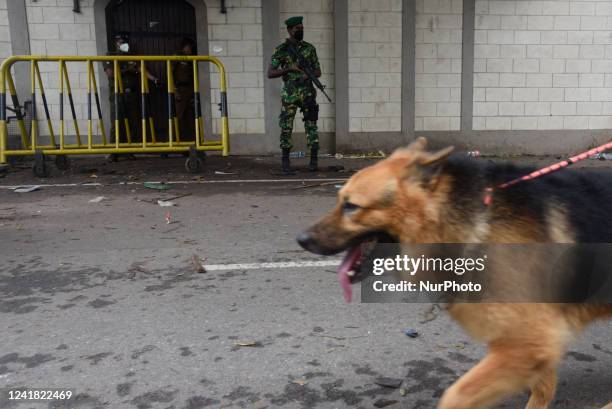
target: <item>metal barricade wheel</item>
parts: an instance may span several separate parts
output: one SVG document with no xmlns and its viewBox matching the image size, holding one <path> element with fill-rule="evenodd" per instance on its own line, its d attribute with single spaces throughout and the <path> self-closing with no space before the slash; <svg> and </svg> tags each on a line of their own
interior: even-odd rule
<svg viewBox="0 0 612 409">
<path fill-rule="evenodd" d="M 187 158 L 185 164 L 185 168 L 188 172 L 192 173 L 196 173 L 200 172 L 203 167 L 203 160 L 198 157 L 194 158 L 191 157 Z"/>
<path fill-rule="evenodd" d="M 69 170 L 71 165 L 69 157 L 65 155 L 56 155 L 55 158 L 55 164 L 57 169 L 61 171 L 65 171 Z"/>
</svg>

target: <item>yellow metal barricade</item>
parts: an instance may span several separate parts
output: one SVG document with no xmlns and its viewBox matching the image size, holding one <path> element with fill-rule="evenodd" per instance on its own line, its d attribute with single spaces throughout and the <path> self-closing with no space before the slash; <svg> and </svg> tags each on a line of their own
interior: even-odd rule
<svg viewBox="0 0 612 409">
<path fill-rule="evenodd" d="M 65 158 L 65 155 L 188 152 L 192 155 L 204 151 L 221 151 L 224 156 L 229 155 L 229 132 L 225 67 L 218 58 L 207 56 L 14 56 L 5 60 L 0 67 L 0 164 L 6 164 L 8 156 L 45 155 L 57 155 L 56 158 Z M 19 121 L 22 149 L 7 149 L 7 88 L 14 104 L 18 110 L 19 101 L 11 71 L 13 64 L 24 61 L 30 63 L 30 72 L 32 107 L 32 127 L 28 136 L 22 117 Z M 190 62 L 193 67 L 195 141 L 184 141 L 179 132 L 179 121 L 176 115 L 174 96 L 175 91 L 172 68 L 172 62 Z M 213 63 L 219 71 L 219 78 L 221 121 L 220 140 L 209 140 L 205 138 L 200 98 L 199 63 Z M 148 101 L 149 89 L 145 62 L 165 61 L 168 98 L 168 141 L 160 142 L 154 126 L 154 121 Z M 140 92 L 142 106 L 140 122 L 141 141 L 133 142 L 128 118 L 119 118 L 119 99 L 124 93 L 120 66 L 121 62 L 139 62 Z M 107 135 L 103 119 L 96 77 L 94 73 L 94 63 L 111 62 L 113 71 L 116 114 L 114 120 L 115 135 Z M 73 93 L 66 62 L 85 64 L 87 75 L 86 99 L 87 111 L 87 139 L 84 144 L 76 113 Z M 39 66 L 40 62 L 54 62 L 58 64 L 59 85 L 59 134 L 54 127 Z M 36 101 L 37 96 L 41 97 L 50 142 L 46 144 L 39 143 L 40 137 Z M 66 143 L 66 120 L 63 115 L 66 95 L 68 99 L 76 143 Z M 124 126 L 127 142 L 120 141 L 121 126 Z M 99 134 L 94 135 L 95 119 L 98 123 Z M 93 103 L 95 103 L 97 118 L 93 118 Z M 99 141 L 94 141 L 94 136 L 98 136 Z M 191 170 L 190 166 L 188 160 L 186 167 Z M 55 142 L 59 135 L 59 143 Z"/>
</svg>

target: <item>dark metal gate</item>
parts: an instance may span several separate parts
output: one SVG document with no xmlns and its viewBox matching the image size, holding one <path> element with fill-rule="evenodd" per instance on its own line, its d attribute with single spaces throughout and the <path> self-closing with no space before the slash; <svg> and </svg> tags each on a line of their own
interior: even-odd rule
<svg viewBox="0 0 612 409">
<path fill-rule="evenodd" d="M 119 33 L 126 33 L 130 39 L 130 53 L 138 55 L 176 55 L 179 51 L 180 44 L 183 38 L 189 38 L 195 42 L 197 38 L 196 20 L 194 8 L 186 0 L 112 0 L 106 8 L 107 33 L 109 48 L 114 46 L 114 36 Z M 150 82 L 150 108 L 155 119 L 155 125 L 160 141 L 167 137 L 167 119 L 166 68 L 163 62 L 147 63 L 147 70 L 162 81 L 158 89 Z"/>
</svg>

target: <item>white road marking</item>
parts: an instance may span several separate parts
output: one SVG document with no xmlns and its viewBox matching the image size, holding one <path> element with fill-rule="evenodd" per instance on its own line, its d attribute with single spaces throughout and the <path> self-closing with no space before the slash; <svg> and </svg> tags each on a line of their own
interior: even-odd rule
<svg viewBox="0 0 612 409">
<path fill-rule="evenodd" d="M 243 270 L 266 269 L 291 268 L 320 267 L 337 267 L 342 261 L 338 259 L 333 260 L 311 261 L 276 262 L 252 263 L 220 264 L 207 265 L 203 263 L 204 268 L 208 271 L 233 270 Z"/>
<path fill-rule="evenodd" d="M 204 184 L 216 184 L 239 183 L 283 183 L 322 182 L 344 182 L 348 180 L 348 178 L 340 178 L 324 179 L 320 178 L 318 179 L 260 179 L 216 180 L 188 181 L 164 181 L 163 183 L 171 185 Z M 120 182 L 111 184 L 93 183 L 80 183 L 58 184 L 15 185 L 0 185 L 0 189 L 13 190 L 19 187 L 25 187 L 38 186 L 42 188 L 65 187 L 88 187 L 111 186 L 136 185 L 142 185 L 145 183 L 162 183 L 162 181 L 138 182 L 133 181 L 131 182 Z"/>
</svg>

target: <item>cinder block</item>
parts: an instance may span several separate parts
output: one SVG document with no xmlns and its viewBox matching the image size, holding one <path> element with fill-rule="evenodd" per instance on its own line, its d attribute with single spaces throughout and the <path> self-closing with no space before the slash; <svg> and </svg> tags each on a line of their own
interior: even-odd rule
<svg viewBox="0 0 612 409">
<path fill-rule="evenodd" d="M 526 75 L 523 73 L 501 73 L 500 76 L 500 87 L 524 87 L 525 85 Z"/>
<path fill-rule="evenodd" d="M 591 16 L 595 15 L 595 3 L 585 2 L 579 1 L 581 2 L 570 2 L 570 7 L 569 14 L 577 16 Z"/>
<path fill-rule="evenodd" d="M 426 103 L 418 102 L 420 103 L 415 103 L 415 115 L 420 117 L 427 116 L 436 116 L 436 103 L 430 102 L 432 103 Z"/>
<path fill-rule="evenodd" d="M 577 115 L 602 115 L 602 102 L 577 102 Z M 612 112 L 609 113 L 612 114 Z"/>
<path fill-rule="evenodd" d="M 43 12 L 43 23 L 55 23 L 70 24 L 75 22 L 74 13 L 72 10 L 72 7 L 62 7 L 55 6 L 51 7 L 43 7 L 42 14 Z"/>
<path fill-rule="evenodd" d="M 580 45 L 580 58 L 587 59 L 603 59 L 605 54 L 604 53 L 604 45 Z"/>
<path fill-rule="evenodd" d="M 527 30 L 528 26 L 528 16 L 501 16 L 501 29 L 506 30 Z"/>
<path fill-rule="evenodd" d="M 247 88 L 243 91 L 245 91 L 245 96 L 244 101 L 250 103 L 263 103 L 264 101 L 264 95 L 263 88 Z"/>
<path fill-rule="evenodd" d="M 607 18 L 602 16 L 596 16 L 592 17 L 588 16 L 582 16 L 580 19 L 580 30 L 605 30 L 607 27 Z"/>
<path fill-rule="evenodd" d="M 424 2 L 423 12 L 427 14 L 448 14 L 452 12 L 451 5 L 451 0 L 428 0 Z"/>
<path fill-rule="evenodd" d="M 500 45 L 479 44 L 474 45 L 474 54 L 475 58 L 500 58 Z"/>
<path fill-rule="evenodd" d="M 422 88 L 423 92 L 423 102 L 450 102 L 451 98 L 450 97 L 450 88 Z"/>
<path fill-rule="evenodd" d="M 532 73 L 536 73 L 540 71 L 540 60 L 536 59 L 513 59 L 513 71 L 515 72 Z"/>
<path fill-rule="evenodd" d="M 548 116 L 546 117 L 538 117 L 538 129 L 562 129 L 563 123 L 563 118 Z"/>
<path fill-rule="evenodd" d="M 554 45 L 553 48 L 553 58 L 560 59 L 573 59 L 578 58 L 579 54 L 579 45 Z"/>
<path fill-rule="evenodd" d="M 564 89 L 560 88 L 539 88 L 539 97 L 540 101 L 564 101 Z"/>
<path fill-rule="evenodd" d="M 512 101 L 512 88 L 486 88 L 486 101 Z"/>
<path fill-rule="evenodd" d="M 558 115 L 562 116 L 569 115 L 576 115 L 576 102 L 551 102 L 551 115 Z"/>
<path fill-rule="evenodd" d="M 553 45 L 527 45 L 527 58 L 552 58 L 553 52 Z"/>
<path fill-rule="evenodd" d="M 592 60 L 592 63 L 591 72 L 596 73 L 607 73 L 612 72 L 612 60 Z"/>
<path fill-rule="evenodd" d="M 543 31 L 541 34 L 541 44 L 567 44 L 567 32 L 563 31 Z"/>
<path fill-rule="evenodd" d="M 594 35 L 592 31 L 568 31 L 568 44 L 592 44 L 594 39 Z"/>
<path fill-rule="evenodd" d="M 612 37 L 610 37 L 610 35 L 609 31 L 595 31 L 594 33 L 594 37 L 593 42 L 596 44 L 611 44 L 612 42 Z"/>
<path fill-rule="evenodd" d="M 228 51 L 228 56 L 255 56 L 259 55 L 257 49 L 257 41 L 242 40 L 240 41 L 227 41 Z"/>
<path fill-rule="evenodd" d="M 349 27 L 371 27 L 376 25 L 376 14 L 372 13 L 360 12 L 349 12 Z"/>
<path fill-rule="evenodd" d="M 256 15 L 256 8 L 241 8 L 234 8 L 228 9 L 227 16 L 227 24 L 257 24 Z M 209 15 L 212 13 L 208 13 Z"/>
<path fill-rule="evenodd" d="M 550 102 L 525 102 L 525 116 L 535 116 L 550 115 Z"/>
<path fill-rule="evenodd" d="M 483 29 L 487 30 L 496 29 L 502 29 L 501 22 L 501 17 L 493 15 L 476 15 L 475 18 L 475 29 L 479 30 Z"/>
<path fill-rule="evenodd" d="M 361 102 L 389 102 L 389 88 L 362 88 L 361 95 Z"/>
<path fill-rule="evenodd" d="M 565 71 L 568 73 L 587 73 L 591 72 L 591 60 L 566 60 L 566 67 Z"/>
<path fill-rule="evenodd" d="M 514 38 L 515 32 L 511 30 L 489 30 L 487 33 L 487 42 L 490 44 L 514 44 Z"/>
<path fill-rule="evenodd" d="M 580 16 L 556 16 L 554 20 L 554 30 L 578 30 L 580 27 Z"/>
<path fill-rule="evenodd" d="M 591 116 L 593 117 L 589 117 L 589 129 L 607 129 L 612 128 L 612 117 L 608 116 Z"/>
<path fill-rule="evenodd" d="M 370 87 L 374 87 L 376 84 L 376 73 L 349 73 L 349 81 L 350 87 L 366 88 Z"/>
<path fill-rule="evenodd" d="M 520 116 L 524 115 L 525 111 L 525 102 L 499 102 L 499 116 Z"/>
<path fill-rule="evenodd" d="M 513 88 L 512 93 L 512 101 L 539 101 L 539 92 L 538 88 Z"/>
<path fill-rule="evenodd" d="M 390 41 L 389 30 L 388 28 L 372 27 L 362 27 L 361 30 L 361 41 L 366 42 L 372 42 L 377 43 L 386 42 Z"/>
<path fill-rule="evenodd" d="M 545 73 L 563 73 L 565 70 L 565 61 L 561 59 L 540 59 L 540 72 Z"/>
<path fill-rule="evenodd" d="M 604 87 L 604 74 L 579 74 L 579 87 Z"/>
<path fill-rule="evenodd" d="M 512 130 L 533 130 L 537 129 L 537 118 L 533 117 L 512 117 L 511 120 L 511 126 Z"/>
<path fill-rule="evenodd" d="M 528 30 L 552 30 L 554 27 L 554 17 L 547 15 L 542 16 L 528 16 Z"/>
<path fill-rule="evenodd" d="M 437 46 L 434 44 L 416 44 L 415 51 L 415 57 L 418 58 L 437 58 Z"/>
<path fill-rule="evenodd" d="M 543 14 L 542 10 L 543 6 L 541 1 L 516 1 L 516 15 L 541 15 Z"/>
<path fill-rule="evenodd" d="M 567 87 L 578 87 L 578 74 L 553 74 L 553 87 L 558 87 L 562 88 Z"/>
<path fill-rule="evenodd" d="M 514 31 L 514 43 L 519 44 L 539 44 L 541 39 L 541 35 L 539 31 Z"/>
<path fill-rule="evenodd" d="M 591 89 L 591 100 L 594 101 L 612 101 L 612 88 L 595 88 Z"/>
<path fill-rule="evenodd" d="M 485 101 L 486 99 L 486 88 L 474 88 L 473 91 L 473 101 Z"/>
<path fill-rule="evenodd" d="M 60 38 L 63 40 L 91 40 L 91 29 L 89 24 L 59 24 L 60 30 Z"/>
<path fill-rule="evenodd" d="M 590 101 L 590 88 L 566 88 L 565 93 L 565 101 Z"/>
<path fill-rule="evenodd" d="M 440 87 L 461 87 L 461 75 L 459 74 L 438 74 L 436 75 L 437 79 L 437 83 L 436 85 Z"/>
<path fill-rule="evenodd" d="M 474 102 L 473 109 L 473 116 L 494 116 L 498 115 L 498 102 Z"/>
<path fill-rule="evenodd" d="M 601 104 L 600 114 L 603 115 L 612 115 L 612 102 L 598 102 L 598 104 Z M 591 114 L 594 115 L 599 115 L 597 114 Z"/>
<path fill-rule="evenodd" d="M 588 117 L 572 116 L 568 116 L 563 118 L 563 125 L 564 129 L 588 129 Z"/>
<path fill-rule="evenodd" d="M 375 83 L 377 87 L 394 87 L 401 86 L 401 73 L 375 73 Z"/>
<path fill-rule="evenodd" d="M 499 73 L 504 72 L 512 72 L 512 67 L 513 59 L 487 59 L 487 72 L 497 72 Z"/>
<path fill-rule="evenodd" d="M 375 16 L 376 25 L 380 27 L 394 27 L 392 26 L 401 27 L 402 22 L 401 19 L 401 13 L 391 12 L 377 12 Z"/>
<path fill-rule="evenodd" d="M 231 89 L 233 87 L 238 88 L 252 88 L 258 84 L 258 78 L 261 76 L 256 73 L 252 72 L 246 73 L 229 73 L 227 77 L 228 77 L 228 84 Z"/>
<path fill-rule="evenodd" d="M 49 55 L 76 55 L 77 51 L 76 40 L 47 40 L 46 43 L 46 50 Z"/>
<path fill-rule="evenodd" d="M 349 106 L 349 113 L 350 117 L 355 118 L 360 118 L 373 117 L 375 116 L 374 109 L 374 103 L 351 103 Z"/>
<path fill-rule="evenodd" d="M 500 73 L 475 73 L 474 78 L 474 87 L 495 87 L 499 86 Z"/>
<path fill-rule="evenodd" d="M 424 71 L 427 73 L 451 73 L 451 59 L 436 59 L 434 60 L 424 60 Z"/>
<path fill-rule="evenodd" d="M 513 58 L 524 59 L 526 56 L 526 45 L 501 45 L 501 58 Z"/>
<path fill-rule="evenodd" d="M 29 28 L 29 32 L 31 40 L 55 40 L 59 39 L 59 28 L 58 24 L 32 24 Z"/>
<path fill-rule="evenodd" d="M 361 10 L 366 12 L 379 11 L 391 11 L 391 4 L 390 0 L 361 0 Z"/>
<path fill-rule="evenodd" d="M 461 107 L 460 103 L 457 103 L 454 102 L 450 103 L 438 103 L 437 106 L 437 116 L 460 116 Z"/>
<path fill-rule="evenodd" d="M 212 33 L 211 40 L 239 40 L 243 39 L 242 26 L 238 24 L 233 24 L 231 25 L 211 25 Z M 252 38 L 248 38 L 246 39 L 252 40 Z"/>
<path fill-rule="evenodd" d="M 595 14 L 599 16 L 604 16 L 604 15 L 608 16 L 612 16 L 612 4 L 608 2 L 598 2 L 596 5 L 596 9 Z"/>
<path fill-rule="evenodd" d="M 486 130 L 511 130 L 511 118 L 507 117 L 486 117 Z"/>
<path fill-rule="evenodd" d="M 402 48 L 401 43 L 389 43 L 385 44 L 375 44 L 375 57 L 401 57 Z"/>
<path fill-rule="evenodd" d="M 458 44 L 437 44 L 438 51 L 437 52 L 438 58 L 455 58 L 460 59 L 462 54 L 461 46 L 458 46 Z"/>
<path fill-rule="evenodd" d="M 399 117 L 401 114 L 401 104 L 390 102 L 375 102 L 375 115 L 378 117 Z"/>
<path fill-rule="evenodd" d="M 489 1 L 489 13 L 496 15 L 514 15 L 516 10 L 516 2 L 512 1 L 507 1 L 503 0 L 497 1 Z"/>
</svg>

